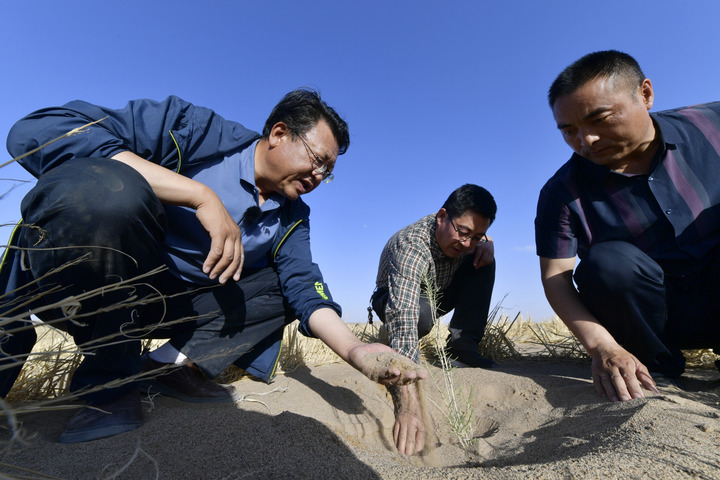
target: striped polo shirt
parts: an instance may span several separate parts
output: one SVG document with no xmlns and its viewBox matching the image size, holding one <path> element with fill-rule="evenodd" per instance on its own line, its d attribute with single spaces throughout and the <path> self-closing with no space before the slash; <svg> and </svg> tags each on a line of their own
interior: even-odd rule
<svg viewBox="0 0 720 480">
<path fill-rule="evenodd" d="M 538 256 L 550 258 L 571 258 L 577 255 L 582 259 L 590 246 L 600 242 L 618 240 L 632 243 L 661 264 L 696 263 L 720 243 L 720 101 L 650 114 L 661 139 L 661 146 L 651 165 L 651 174 L 630 176 L 615 172 L 604 166 L 597 165 L 576 154 L 553 175 L 540 192 L 535 222 L 536 248 Z"/>
</svg>

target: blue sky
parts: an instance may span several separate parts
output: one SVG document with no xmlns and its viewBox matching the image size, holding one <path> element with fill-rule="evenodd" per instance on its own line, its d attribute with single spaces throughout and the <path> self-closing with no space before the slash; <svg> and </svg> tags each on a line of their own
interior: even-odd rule
<svg viewBox="0 0 720 480">
<path fill-rule="evenodd" d="M 467 182 L 484 186 L 497 198 L 498 218 L 489 231 L 495 242 L 498 265 L 495 297 L 512 317 L 518 311 L 537 320 L 553 315 L 542 292 L 534 246 L 533 220 L 539 188 L 571 154 L 557 131 L 545 99 L 548 86 L 563 67 L 592 50 L 617 49 L 633 54 L 655 86 L 655 111 L 720 99 L 717 56 L 720 3 L 715 0 L 673 1 L 446 1 L 231 1 L 84 1 L 66 2 L 25 0 L 4 3 L 0 33 L 0 56 L 3 66 L 0 94 L 0 136 L 4 139 L 15 120 L 36 109 L 81 99 L 118 109 L 134 98 L 161 99 L 172 93 L 258 131 L 271 109 L 286 92 L 301 86 L 316 87 L 350 124 L 351 148 L 336 164 L 335 180 L 305 197 L 312 209 L 312 245 L 315 258 L 349 321 L 364 321 L 381 249 L 392 233 L 426 214 L 437 211 L 452 190 Z M 4 179 L 33 180 L 20 166 L 0 169 L 0 207 L 0 224 L 18 221 L 20 200 L 33 184 Z"/>
</svg>

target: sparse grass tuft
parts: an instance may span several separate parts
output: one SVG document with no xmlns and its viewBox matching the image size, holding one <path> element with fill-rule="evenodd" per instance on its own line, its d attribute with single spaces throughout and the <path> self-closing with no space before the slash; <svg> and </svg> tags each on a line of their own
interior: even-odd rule
<svg viewBox="0 0 720 480">
<path fill-rule="evenodd" d="M 711 349 L 697 349 L 693 350 L 684 350 L 683 353 L 687 361 L 686 365 L 689 367 L 700 368 L 715 369 L 715 362 L 720 360 L 720 354 Z"/>
<path fill-rule="evenodd" d="M 558 317 L 554 317 L 552 320 L 538 324 L 529 324 L 528 328 L 535 338 L 535 340 L 529 340 L 528 343 L 542 346 L 543 350 L 539 352 L 538 356 L 546 356 L 555 359 L 563 359 L 584 360 L 590 358 L 583 346 Z"/>
<path fill-rule="evenodd" d="M 12 405 L 25 401 L 40 400 L 59 397 L 67 391 L 72 372 L 76 369 L 80 362 L 81 358 L 73 341 L 66 333 L 43 324 L 38 324 L 36 328 L 38 340 L 25 365 L 5 400 Z"/>
<path fill-rule="evenodd" d="M 471 400 L 472 396 L 472 389 L 467 395 L 463 395 L 462 387 L 455 384 L 454 369 L 451 364 L 451 360 L 446 351 L 446 335 L 441 335 L 437 313 L 439 293 L 426 276 L 423 280 L 423 290 L 427 296 L 433 321 L 435 334 L 434 348 L 436 356 L 441 366 L 442 382 L 444 389 L 440 389 L 442 397 L 445 402 L 445 408 L 441 409 L 451 431 L 462 447 L 466 449 L 470 447 L 474 440 L 473 435 L 474 427 L 473 423 L 474 415 L 474 408 Z"/>
</svg>

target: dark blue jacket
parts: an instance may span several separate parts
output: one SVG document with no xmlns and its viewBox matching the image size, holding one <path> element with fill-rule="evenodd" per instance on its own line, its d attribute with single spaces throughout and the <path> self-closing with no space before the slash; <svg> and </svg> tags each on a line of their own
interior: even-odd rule
<svg viewBox="0 0 720 480">
<path fill-rule="evenodd" d="M 161 102 L 146 100 L 130 101 L 124 109 L 114 110 L 74 100 L 61 107 L 52 107 L 36 111 L 17 122 L 8 134 L 7 149 L 14 158 L 88 123 L 103 120 L 72 135 L 56 141 L 18 162 L 36 177 L 72 158 L 97 157 L 109 158 L 123 151 L 130 151 L 148 160 L 182 174 L 190 166 L 226 157 L 246 148 L 261 136 L 238 123 L 229 121 L 207 108 L 192 105 L 175 96 L 171 96 Z M 341 315 L 341 309 L 333 300 L 317 265 L 312 262 L 309 240 L 309 207 L 299 198 L 294 201 L 287 201 L 281 206 L 280 217 L 281 227 L 275 239 L 270 258 L 278 273 L 283 293 L 300 322 L 300 332 L 312 337 L 308 324 L 309 316 L 318 308 L 329 307 Z M 266 380 L 272 378 L 279 352 L 281 333 L 279 337 L 266 340 L 265 350 L 252 352 L 249 357 L 238 361 L 250 372 Z M 0 266 L 0 288 L 7 292 L 28 280 L 19 267 L 19 255 L 9 249 Z"/>
</svg>

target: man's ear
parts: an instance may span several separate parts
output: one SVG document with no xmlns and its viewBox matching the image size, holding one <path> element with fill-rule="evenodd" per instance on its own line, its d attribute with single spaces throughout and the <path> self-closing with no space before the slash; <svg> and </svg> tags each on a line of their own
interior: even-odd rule
<svg viewBox="0 0 720 480">
<path fill-rule="evenodd" d="M 283 122 L 277 122 L 272 128 L 269 135 L 268 140 L 270 147 L 275 147 L 279 145 L 282 140 L 288 138 L 290 131 L 287 125 Z"/>
<path fill-rule="evenodd" d="M 440 227 L 440 222 L 445 219 L 448 215 L 448 213 L 446 209 L 442 208 L 437 212 L 436 217 L 436 226 Z"/>
<path fill-rule="evenodd" d="M 654 102 L 654 93 L 651 81 L 646 78 L 639 87 L 640 89 L 644 105 L 646 106 L 647 110 L 650 110 Z"/>
</svg>

